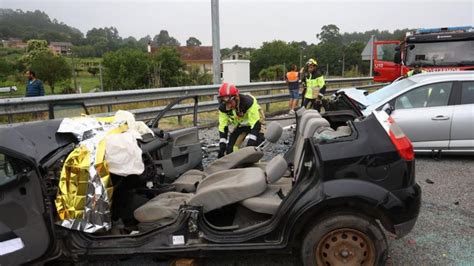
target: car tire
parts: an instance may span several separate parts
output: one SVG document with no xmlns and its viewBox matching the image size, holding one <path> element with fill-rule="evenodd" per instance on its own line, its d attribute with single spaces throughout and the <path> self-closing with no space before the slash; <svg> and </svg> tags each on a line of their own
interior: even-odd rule
<svg viewBox="0 0 474 266">
<path fill-rule="evenodd" d="M 322 218 L 319 222 L 315 223 L 309 231 L 305 235 L 301 250 L 302 254 L 302 261 L 305 266 L 324 265 L 385 265 L 388 254 L 388 244 L 384 233 L 378 224 L 373 219 L 359 214 L 343 213 L 333 213 Z"/>
</svg>

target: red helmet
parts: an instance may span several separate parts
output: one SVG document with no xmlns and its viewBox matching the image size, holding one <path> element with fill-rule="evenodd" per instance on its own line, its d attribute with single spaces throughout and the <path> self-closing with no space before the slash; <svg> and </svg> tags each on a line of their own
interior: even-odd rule
<svg viewBox="0 0 474 266">
<path fill-rule="evenodd" d="M 239 94 L 239 90 L 236 88 L 234 84 L 225 82 L 225 83 L 222 84 L 219 89 L 219 93 L 218 96 L 221 97 L 230 97 L 235 96 Z"/>
</svg>

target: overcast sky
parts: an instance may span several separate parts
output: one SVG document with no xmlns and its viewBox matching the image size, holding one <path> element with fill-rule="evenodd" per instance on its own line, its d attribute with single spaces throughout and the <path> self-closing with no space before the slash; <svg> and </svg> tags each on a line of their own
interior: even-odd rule
<svg viewBox="0 0 474 266">
<path fill-rule="evenodd" d="M 323 25 L 335 24 L 344 32 L 364 31 L 373 29 L 390 30 L 409 28 L 454 26 L 474 25 L 474 0 L 390 1 L 386 0 L 372 1 L 327 0 L 323 1 L 272 1 L 266 0 L 254 1 L 220 0 L 220 26 L 221 48 L 230 47 L 237 44 L 244 47 L 260 47 L 262 42 L 275 40 L 317 42 L 315 35 Z M 0 0 L 0 8 L 6 8 L 28 10 L 41 10 L 47 13 L 50 17 L 81 30 L 84 34 L 92 28 L 113 26 L 117 28 L 121 37 L 135 36 L 137 39 L 147 35 L 154 36 L 164 28 L 183 45 L 190 36 L 196 37 L 205 45 L 212 45 L 211 18 L 211 0 L 182 1 L 144 0 L 122 0 L 118 1 L 104 0 Z"/>
</svg>

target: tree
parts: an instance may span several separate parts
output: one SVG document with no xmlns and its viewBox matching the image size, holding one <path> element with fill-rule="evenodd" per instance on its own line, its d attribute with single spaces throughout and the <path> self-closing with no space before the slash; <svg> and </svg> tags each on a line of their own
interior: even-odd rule
<svg viewBox="0 0 474 266">
<path fill-rule="evenodd" d="M 26 54 L 23 55 L 20 59 L 21 62 L 26 65 L 29 65 L 33 59 L 36 55 L 37 54 L 41 52 L 50 51 L 47 42 L 44 40 L 38 40 L 32 39 L 27 42 Z"/>
<path fill-rule="evenodd" d="M 13 74 L 15 71 L 14 65 L 3 58 L 0 58 L 0 82 L 3 81 L 5 81 L 9 75 Z"/>
<path fill-rule="evenodd" d="M 123 48 L 140 49 L 138 50 L 146 51 L 147 42 L 146 44 L 143 44 L 136 40 L 133 36 L 130 36 L 124 39 L 123 40 L 121 46 Z"/>
<path fill-rule="evenodd" d="M 100 56 L 106 52 L 111 51 L 115 51 L 120 48 L 122 41 L 121 37 L 119 36 L 118 31 L 115 27 L 106 27 L 104 28 L 94 28 L 88 31 L 86 35 L 86 41 L 88 44 L 93 46 L 96 51 L 96 56 Z"/>
<path fill-rule="evenodd" d="M 90 45 L 84 45 L 80 46 L 73 46 L 71 49 L 74 56 L 82 58 L 92 57 L 96 57 L 98 54 L 94 46 Z"/>
<path fill-rule="evenodd" d="M 156 44 L 158 46 L 180 46 L 180 44 L 176 38 L 170 37 L 168 31 L 164 30 L 161 30 L 159 34 L 154 36 L 153 40 Z"/>
<path fill-rule="evenodd" d="M 340 29 L 335 25 L 334 24 L 330 24 L 328 25 L 324 25 L 321 29 L 321 33 L 317 34 L 317 38 L 321 40 L 322 43 L 327 43 L 342 44 L 342 38 L 340 33 Z"/>
<path fill-rule="evenodd" d="M 286 71 L 285 67 L 282 65 L 276 65 L 263 69 L 259 72 L 259 79 L 263 81 L 273 81 L 282 80 Z"/>
<path fill-rule="evenodd" d="M 199 66 L 193 66 L 189 67 L 187 71 L 186 80 L 183 85 L 190 85 L 188 86 L 199 85 L 207 85 L 212 84 L 212 75 L 207 73 L 203 73 L 203 72 Z"/>
<path fill-rule="evenodd" d="M 256 50 L 251 53 L 251 78 L 255 80 L 259 77 L 259 73 L 262 69 L 277 65 L 287 65 L 296 64 L 298 65 L 299 61 L 300 49 L 290 45 L 283 41 L 276 40 L 271 42 L 264 42 L 261 48 Z"/>
<path fill-rule="evenodd" d="M 159 80 L 158 84 L 162 87 L 168 87 L 179 86 L 185 84 L 186 78 L 185 68 L 185 64 L 181 61 L 179 53 L 172 47 L 161 47 L 157 53 L 153 57 L 153 63 L 152 67 L 159 77 L 158 80 Z"/>
<path fill-rule="evenodd" d="M 146 88 L 149 83 L 148 69 L 150 64 L 148 55 L 145 52 L 135 49 L 124 48 L 114 52 L 108 52 L 103 56 L 104 76 L 104 86 L 106 90 L 128 90 Z"/>
<path fill-rule="evenodd" d="M 202 44 L 198 39 L 194 37 L 190 37 L 186 42 L 186 46 L 200 46 Z"/>
<path fill-rule="evenodd" d="M 38 10 L 24 12 L 20 10 L 4 9 L 0 8 L 0 39 L 7 39 L 11 37 L 20 38 L 24 40 L 33 39 L 43 39 L 49 41 L 69 41 L 75 44 L 79 44 L 83 37 L 83 35 L 79 30 L 66 25 L 55 20 L 51 20 L 47 14 Z"/>
<path fill-rule="evenodd" d="M 44 50 L 37 53 L 32 59 L 30 63 L 30 68 L 36 72 L 38 78 L 50 86 L 53 94 L 55 93 L 55 86 L 57 82 L 67 80 L 71 78 L 71 68 L 63 57 L 59 55 L 57 55 L 50 51 L 44 51 Z"/>
</svg>

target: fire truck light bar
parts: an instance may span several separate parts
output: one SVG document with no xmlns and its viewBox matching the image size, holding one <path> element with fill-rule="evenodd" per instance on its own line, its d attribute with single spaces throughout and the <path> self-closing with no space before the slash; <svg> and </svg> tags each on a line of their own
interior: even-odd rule
<svg viewBox="0 0 474 266">
<path fill-rule="evenodd" d="M 472 26 L 462 26 L 458 27 L 453 27 L 435 28 L 424 28 L 416 30 L 416 34 L 425 34 L 432 33 L 447 32 L 460 31 L 464 32 L 473 31 L 474 29 Z"/>
</svg>

